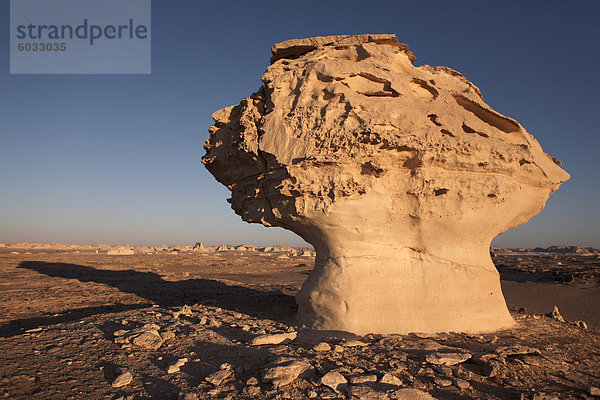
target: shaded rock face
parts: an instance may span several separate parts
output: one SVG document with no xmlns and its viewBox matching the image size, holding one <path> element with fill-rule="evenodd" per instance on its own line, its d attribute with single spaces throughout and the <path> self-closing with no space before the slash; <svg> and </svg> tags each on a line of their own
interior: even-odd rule
<svg viewBox="0 0 600 400">
<path fill-rule="evenodd" d="M 489 254 L 489 244 L 495 236 L 530 219 L 541 210 L 550 194 L 569 178 L 555 159 L 544 153 L 536 140 L 516 121 L 498 113 L 486 105 L 478 88 L 457 72 L 445 67 L 413 66 L 414 55 L 392 35 L 326 36 L 288 41 L 273 46 L 271 63 L 262 78 L 263 87 L 239 104 L 215 112 L 203 162 L 216 179 L 232 191 L 231 206 L 245 221 L 290 229 L 314 246 L 317 253 L 315 267 L 297 297 L 300 321 L 315 328 L 347 330 L 358 334 L 456 331 L 481 332 L 510 327 L 514 323 L 507 310 L 496 271 Z"/>
</svg>

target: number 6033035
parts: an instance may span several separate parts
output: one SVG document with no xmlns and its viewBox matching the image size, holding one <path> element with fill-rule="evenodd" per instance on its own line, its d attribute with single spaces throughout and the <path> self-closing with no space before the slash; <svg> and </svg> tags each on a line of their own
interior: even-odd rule
<svg viewBox="0 0 600 400">
<path fill-rule="evenodd" d="M 62 51 L 66 51 L 67 49 L 66 43 L 18 43 L 17 47 L 19 51 L 55 51 L 57 52 Z"/>
</svg>

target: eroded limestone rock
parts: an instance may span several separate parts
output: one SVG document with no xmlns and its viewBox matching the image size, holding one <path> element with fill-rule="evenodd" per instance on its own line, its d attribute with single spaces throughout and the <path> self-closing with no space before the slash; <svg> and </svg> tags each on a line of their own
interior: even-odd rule
<svg viewBox="0 0 600 400">
<path fill-rule="evenodd" d="M 413 66 L 414 55 L 392 35 L 357 35 L 290 40 L 274 45 L 272 61 L 262 78 L 263 87 L 239 104 L 215 112 L 203 162 L 214 177 L 232 191 L 231 206 L 244 220 L 292 230 L 314 246 L 317 252 L 315 268 L 297 297 L 300 321 L 317 328 L 344 330 L 362 334 L 454 331 L 477 332 L 492 331 L 514 325 L 502 295 L 498 274 L 488 252 L 493 237 L 530 219 L 541 210 L 550 194 L 569 177 L 518 122 L 495 111 L 486 105 L 478 88 L 459 73 L 447 67 Z"/>
</svg>

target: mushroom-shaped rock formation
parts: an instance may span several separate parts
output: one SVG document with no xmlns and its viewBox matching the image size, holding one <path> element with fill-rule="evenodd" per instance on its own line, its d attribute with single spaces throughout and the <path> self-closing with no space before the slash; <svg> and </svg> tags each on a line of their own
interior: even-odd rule
<svg viewBox="0 0 600 400">
<path fill-rule="evenodd" d="M 263 87 L 239 104 L 215 112 L 203 162 L 216 179 L 231 190 L 231 207 L 246 221 L 281 227 L 295 232 L 316 248 L 315 268 L 297 296 L 299 321 L 315 328 L 367 333 L 442 332 L 446 331 L 485 332 L 513 326 L 501 290 L 499 277 L 488 252 L 493 237 L 525 222 L 541 211 L 549 195 L 569 178 L 554 158 L 544 153 L 536 140 L 516 121 L 491 109 L 483 100 L 480 90 L 455 70 L 445 67 L 413 66 L 414 55 L 392 35 L 380 35 L 333 36 L 291 40 L 273 46 L 271 63 L 262 78 Z"/>
</svg>

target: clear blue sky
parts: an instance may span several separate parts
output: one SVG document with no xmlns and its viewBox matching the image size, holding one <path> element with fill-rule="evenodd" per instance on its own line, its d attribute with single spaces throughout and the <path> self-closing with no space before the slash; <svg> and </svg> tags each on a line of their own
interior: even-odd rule
<svg viewBox="0 0 600 400">
<path fill-rule="evenodd" d="M 226 3 L 191 0 L 154 0 L 152 8 L 152 75 L 9 75 L 9 1 L 0 2 L 2 25 L 0 35 L 0 241 L 95 242 L 143 244 L 204 243 L 303 244 L 302 240 L 285 230 L 241 222 L 225 200 L 230 193 L 205 170 L 200 162 L 213 111 L 236 103 L 259 88 L 260 78 L 268 64 L 271 44 L 288 39 L 333 34 L 393 33 L 417 55 L 416 64 L 444 65 L 456 69 L 481 88 L 488 104 L 502 113 L 518 120 L 538 139 L 546 152 L 560 159 L 573 178 L 552 196 L 543 212 L 527 224 L 499 236 L 493 244 L 510 247 L 523 247 L 573 244 L 600 247 L 599 119 L 600 1 L 357 1 L 230 1 Z"/>
</svg>

